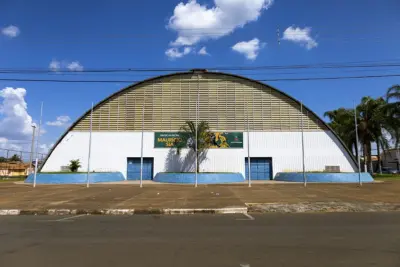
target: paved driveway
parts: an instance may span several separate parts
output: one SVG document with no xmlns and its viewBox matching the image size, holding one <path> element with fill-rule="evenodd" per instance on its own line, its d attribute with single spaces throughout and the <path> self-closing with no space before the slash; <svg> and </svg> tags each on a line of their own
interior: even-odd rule
<svg viewBox="0 0 400 267">
<path fill-rule="evenodd" d="M 141 188 L 136 184 L 116 185 L 91 185 L 89 189 L 82 185 L 39 185 L 34 189 L 30 185 L 7 183 L 0 183 L 0 209 L 51 209 L 55 208 L 78 209 L 109 209 L 113 208 L 118 209 L 165 208 L 221 208 L 233 206 L 245 206 L 245 203 L 288 203 L 311 202 L 331 202 L 372 203 L 380 202 L 391 203 L 400 203 L 400 182 L 392 182 L 366 184 L 361 188 L 354 184 L 309 184 L 306 189 L 300 184 L 255 184 L 249 189 L 245 184 L 233 185 L 199 185 L 198 189 L 190 185 L 146 184 Z"/>
</svg>

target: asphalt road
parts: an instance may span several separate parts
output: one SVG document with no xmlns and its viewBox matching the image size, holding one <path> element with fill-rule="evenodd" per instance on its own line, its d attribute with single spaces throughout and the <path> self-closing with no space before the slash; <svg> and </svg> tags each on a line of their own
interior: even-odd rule
<svg viewBox="0 0 400 267">
<path fill-rule="evenodd" d="M 62 267 L 96 266 L 94 267 L 117 266 L 186 266 L 250 266 L 336 266 L 400 266 L 400 213 L 333 213 L 329 214 L 254 214 L 255 221 L 242 215 L 144 216 L 83 216 L 74 218 L 47 216 L 0 216 L 0 266 L 37 267 L 53 266 Z"/>
</svg>

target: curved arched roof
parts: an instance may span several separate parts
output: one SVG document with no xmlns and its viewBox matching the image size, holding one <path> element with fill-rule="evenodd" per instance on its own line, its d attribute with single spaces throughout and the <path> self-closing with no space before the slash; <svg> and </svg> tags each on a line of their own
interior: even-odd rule
<svg viewBox="0 0 400 267">
<path fill-rule="evenodd" d="M 149 104 L 152 110 L 146 111 L 155 114 L 154 106 L 171 101 L 176 95 L 178 83 L 181 93 L 180 102 L 188 101 L 189 112 L 182 107 L 174 112 L 177 114 L 188 113 L 190 117 L 173 119 L 173 113 L 165 115 L 170 119 L 169 124 L 155 115 L 148 116 L 145 110 L 145 116 L 150 118 L 144 118 L 145 131 L 159 131 L 178 130 L 176 126 L 189 119 L 194 119 L 191 115 L 194 111 L 193 105 L 196 105 L 196 94 L 193 98 L 193 93 L 197 93 L 197 99 L 199 99 L 199 106 L 204 108 L 198 112 L 200 120 L 203 118 L 209 122 L 212 130 L 228 131 L 230 130 L 245 131 L 245 116 L 249 116 L 250 126 L 250 131 L 299 131 L 300 102 L 282 91 L 257 81 L 239 75 L 217 72 L 208 72 L 204 70 L 193 70 L 188 72 L 182 72 L 154 77 L 126 87 L 109 96 L 94 106 L 93 119 L 94 123 L 93 131 L 133 131 L 141 130 L 141 108 L 151 99 L 154 103 Z M 311 110 L 304 106 L 303 111 L 305 130 L 330 130 L 346 150 L 355 163 L 355 160 L 349 150 L 329 126 Z M 213 123 L 214 115 L 219 113 L 209 114 L 222 106 L 220 102 L 215 101 L 212 107 L 203 105 L 203 97 L 208 101 L 213 101 L 214 88 L 221 87 L 215 95 L 217 97 L 226 91 L 226 95 L 222 95 L 222 100 L 226 105 L 226 110 L 234 110 L 234 115 L 224 115 L 225 124 L 218 124 L 218 120 Z M 68 129 L 57 141 L 41 166 L 43 166 L 55 148 L 70 131 L 88 131 L 91 110 L 89 109 L 71 125 Z M 154 92 L 166 91 L 170 93 L 172 98 L 164 99 L 158 99 Z M 141 93 L 146 88 L 152 87 L 152 95 L 146 95 L 145 91 Z M 236 99 L 228 99 L 232 95 L 228 95 L 229 90 L 233 90 Z M 129 121 L 129 117 L 137 117 L 140 116 L 136 123 Z M 182 94 L 192 90 L 192 97 Z M 277 106 L 268 111 L 265 107 L 275 105 Z M 269 98 L 264 99 L 271 102 L 261 102 L 269 93 Z M 176 104 L 170 103 L 170 108 L 173 109 Z M 267 94 L 251 93 L 259 91 Z M 199 77 L 205 77 L 206 79 L 200 81 Z M 112 115 L 113 106 L 116 114 Z M 165 129 L 165 124 L 172 128 Z M 221 81 L 225 82 L 222 89 Z M 264 112 L 258 112 L 261 108 Z M 202 92 L 200 97 L 198 92 Z M 274 100 L 278 99 L 276 104 Z M 176 123 L 175 127 L 172 123 Z M 141 101 L 141 103 L 134 102 Z"/>
</svg>

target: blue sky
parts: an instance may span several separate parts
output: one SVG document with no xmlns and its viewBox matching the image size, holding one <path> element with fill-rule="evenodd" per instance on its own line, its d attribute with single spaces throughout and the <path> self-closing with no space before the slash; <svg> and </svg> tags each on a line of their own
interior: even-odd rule
<svg viewBox="0 0 400 267">
<path fill-rule="evenodd" d="M 141 80 L 160 73 L 129 73 L 97 74 L 81 72 L 80 70 L 107 68 L 198 68 L 229 66 L 252 67 L 274 65 L 292 65 L 358 62 L 400 62 L 400 19 L 398 15 L 400 4 L 399 0 L 343 0 L 331 1 L 309 0 L 253 0 L 177 1 L 173 0 L 145 1 L 95 1 L 54 1 L 2 0 L 0 4 L 0 69 L 34 69 L 49 70 L 50 64 L 57 71 L 46 74 L 0 74 L 0 78 L 37 79 Z M 90 107 L 92 101 L 96 103 L 127 84 L 120 83 L 60 83 L 0 81 L 0 90 L 7 87 L 24 88 L 25 92 L 7 91 L 0 99 L 0 147 L 16 147 L 29 142 L 29 116 L 38 121 L 41 101 L 44 102 L 44 120 L 43 149 L 54 143 L 66 128 L 66 124 L 71 123 Z M 382 96 L 388 87 L 400 82 L 400 77 L 375 79 L 304 81 L 276 81 L 267 83 L 301 100 L 321 117 L 325 111 L 342 107 L 350 107 L 363 96 Z M 400 74 L 400 68 L 338 69 L 283 70 L 277 71 L 268 70 L 233 72 L 256 79 Z M 20 104 L 23 110 L 25 101 L 28 107 L 24 114 L 8 110 Z M 208 55 L 202 55 L 198 52 L 204 47 Z M 58 71 L 69 69 L 73 72 L 63 74 Z M 277 29 L 279 29 L 281 41 L 278 45 Z"/>
</svg>

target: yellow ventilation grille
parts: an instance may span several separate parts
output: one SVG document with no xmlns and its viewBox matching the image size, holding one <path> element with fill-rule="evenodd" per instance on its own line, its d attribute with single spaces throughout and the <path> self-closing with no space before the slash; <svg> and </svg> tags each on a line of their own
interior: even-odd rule
<svg viewBox="0 0 400 267">
<path fill-rule="evenodd" d="M 247 80 L 222 74 L 207 73 L 199 74 L 183 74 L 166 77 L 133 86 L 108 99 L 101 104 L 95 107 L 93 114 L 93 131 L 142 131 L 142 109 L 144 104 L 144 131 L 177 131 L 188 120 L 196 121 L 196 105 L 197 99 L 199 104 L 199 120 L 208 121 L 212 131 L 247 131 L 247 116 L 249 121 L 249 127 L 251 131 L 300 131 L 300 105 L 288 97 L 269 87 Z M 325 130 L 323 123 L 316 117 L 305 110 L 303 120 L 304 130 L 311 131 Z M 79 131 L 88 131 L 90 126 L 90 114 L 88 114 L 75 125 L 72 130 Z"/>
</svg>

